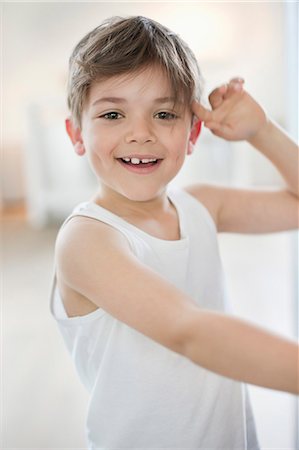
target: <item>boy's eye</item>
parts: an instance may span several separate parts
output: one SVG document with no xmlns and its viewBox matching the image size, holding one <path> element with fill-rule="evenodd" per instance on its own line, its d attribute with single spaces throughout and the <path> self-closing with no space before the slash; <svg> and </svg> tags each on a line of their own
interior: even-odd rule
<svg viewBox="0 0 299 450">
<path fill-rule="evenodd" d="M 115 120 L 119 119 L 123 117 L 120 113 L 113 111 L 111 112 L 109 112 L 104 114 L 99 117 L 102 118 L 109 120 Z"/>
<path fill-rule="evenodd" d="M 173 120 L 177 118 L 178 117 L 175 113 L 165 112 L 167 111 L 162 111 L 158 113 L 157 112 L 156 117 L 158 117 L 159 119 L 166 120 Z"/>
</svg>

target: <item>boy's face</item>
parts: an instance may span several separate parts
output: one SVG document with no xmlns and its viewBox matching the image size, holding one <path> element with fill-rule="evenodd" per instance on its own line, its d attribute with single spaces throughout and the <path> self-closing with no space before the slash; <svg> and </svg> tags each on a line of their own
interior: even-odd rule
<svg viewBox="0 0 299 450">
<path fill-rule="evenodd" d="M 174 106 L 171 89 L 168 80 L 160 69 L 147 69 L 136 75 L 127 75 L 117 76 L 101 82 L 97 82 L 92 85 L 82 115 L 82 125 L 81 130 L 75 128 L 69 123 L 68 131 L 74 144 L 80 142 L 81 154 L 86 151 L 90 164 L 101 182 L 103 195 L 115 194 L 123 196 L 134 201 L 147 201 L 157 197 L 163 193 L 167 184 L 171 181 L 181 168 L 186 154 L 191 147 L 190 136 L 192 116 L 190 108 L 183 104 L 178 103 Z"/>
</svg>

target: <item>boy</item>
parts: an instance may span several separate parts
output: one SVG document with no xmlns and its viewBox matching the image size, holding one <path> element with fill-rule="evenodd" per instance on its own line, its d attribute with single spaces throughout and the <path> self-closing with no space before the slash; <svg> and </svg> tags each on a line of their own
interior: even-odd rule
<svg viewBox="0 0 299 450">
<path fill-rule="evenodd" d="M 79 156 L 85 154 L 99 181 L 99 189 L 91 200 L 79 205 L 61 228 L 56 245 L 56 278 L 53 289 L 52 309 L 81 378 L 91 395 L 87 423 L 88 449 L 136 448 L 241 449 L 259 449 L 245 387 L 241 381 L 299 394 L 296 374 L 297 345 L 225 314 L 225 298 L 216 232 L 259 233 L 297 228 L 298 189 L 296 167 L 297 149 L 294 143 L 267 118 L 263 110 L 243 89 L 243 80 L 236 79 L 214 91 L 210 97 L 212 112 L 200 105 L 200 73 L 193 53 L 179 37 L 154 21 L 143 17 L 109 19 L 82 39 L 71 55 L 68 97 L 71 116 L 66 122 L 67 131 Z M 183 190 L 166 188 L 168 184 L 179 171 L 187 154 L 191 153 L 199 133 L 201 121 L 217 135 L 230 140 L 246 139 L 272 161 L 285 179 L 289 189 L 272 192 L 255 192 L 196 185 Z"/>
</svg>

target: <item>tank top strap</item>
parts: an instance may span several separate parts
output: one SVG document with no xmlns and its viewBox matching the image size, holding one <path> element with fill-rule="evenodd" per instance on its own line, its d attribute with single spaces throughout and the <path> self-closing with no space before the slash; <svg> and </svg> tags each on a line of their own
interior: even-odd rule
<svg viewBox="0 0 299 450">
<path fill-rule="evenodd" d="M 204 204 L 202 203 L 192 195 L 187 192 L 186 190 L 172 186 L 168 191 L 168 197 L 176 207 L 178 211 L 181 211 L 182 226 L 187 228 L 191 224 L 188 222 L 194 222 L 194 214 L 196 214 L 197 218 L 200 217 L 202 221 L 204 221 L 209 228 L 212 233 L 216 235 L 217 233 L 216 225 L 210 213 Z"/>
<path fill-rule="evenodd" d="M 131 231 L 128 227 L 125 221 L 115 214 L 96 204 L 92 202 L 83 202 L 77 205 L 69 216 L 66 218 L 61 227 L 61 229 L 73 218 L 78 216 L 85 217 L 92 219 L 97 220 L 111 226 L 121 232 L 127 239 L 132 250 L 136 252 L 136 245 L 135 240 Z"/>
</svg>

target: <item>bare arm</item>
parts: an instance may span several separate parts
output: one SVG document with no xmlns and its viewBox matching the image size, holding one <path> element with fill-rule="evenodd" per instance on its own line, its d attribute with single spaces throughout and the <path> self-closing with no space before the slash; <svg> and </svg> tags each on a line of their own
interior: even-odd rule
<svg viewBox="0 0 299 450">
<path fill-rule="evenodd" d="M 61 233 L 57 241 L 57 276 L 75 290 L 114 317 L 171 350 L 188 358 L 199 365 L 226 377 L 270 388 L 299 394 L 299 390 L 297 377 L 298 347 L 295 343 L 262 330 L 236 318 L 227 317 L 223 314 L 201 310 L 192 299 L 167 282 L 156 273 L 139 262 L 133 254 L 125 238 L 118 232 L 106 225 L 92 220 L 79 218 L 71 220 Z"/>
<path fill-rule="evenodd" d="M 248 142 L 267 157 L 278 170 L 284 179 L 291 193 L 298 198 L 299 197 L 298 162 L 298 147 L 294 141 L 277 125 L 270 120 L 266 120 L 265 124 L 260 129 L 257 133 L 248 139 Z"/>
</svg>

